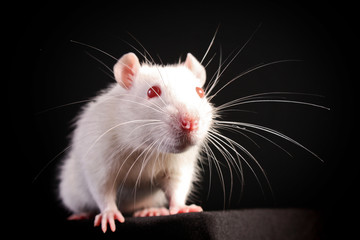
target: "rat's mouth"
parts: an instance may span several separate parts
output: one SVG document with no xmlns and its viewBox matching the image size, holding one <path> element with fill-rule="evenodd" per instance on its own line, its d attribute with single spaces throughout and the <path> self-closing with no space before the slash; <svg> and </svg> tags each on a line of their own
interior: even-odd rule
<svg viewBox="0 0 360 240">
<path fill-rule="evenodd" d="M 185 151 L 191 147 L 197 145 L 198 143 L 198 138 L 195 136 L 191 134 L 183 134 L 174 138 L 170 139 L 170 141 L 166 141 L 163 145 L 163 149 L 161 149 L 165 152 L 174 153 L 181 153 Z"/>
<path fill-rule="evenodd" d="M 165 138 L 161 141 L 161 143 L 158 149 L 163 152 L 172 153 L 180 153 L 184 152 L 190 148 L 199 144 L 201 137 L 201 126 L 198 118 L 194 117 L 188 117 L 188 115 L 182 116 L 176 115 L 176 117 L 172 118 L 168 125 L 166 130 L 167 134 L 163 136 Z"/>
</svg>

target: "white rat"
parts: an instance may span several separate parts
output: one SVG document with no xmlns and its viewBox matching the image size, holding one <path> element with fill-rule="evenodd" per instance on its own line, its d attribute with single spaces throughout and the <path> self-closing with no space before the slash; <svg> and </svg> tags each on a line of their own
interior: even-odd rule
<svg viewBox="0 0 360 240">
<path fill-rule="evenodd" d="M 96 214 L 94 225 L 100 226 L 105 233 L 109 224 L 111 230 L 115 231 L 115 220 L 125 222 L 122 213 L 132 213 L 136 216 L 166 215 L 187 212 L 198 212 L 203 210 L 200 206 L 186 205 L 186 201 L 198 173 L 197 164 L 203 145 L 206 141 L 208 132 L 212 126 L 215 110 L 208 101 L 202 88 L 206 78 L 205 68 L 189 53 L 184 63 L 162 66 L 144 63 L 140 64 L 135 53 L 128 53 L 121 57 L 114 67 L 114 75 L 117 82 L 104 91 L 85 107 L 78 117 L 72 139 L 72 148 L 61 168 L 59 192 L 62 202 L 73 214 L 69 219 L 79 219 Z"/>
</svg>

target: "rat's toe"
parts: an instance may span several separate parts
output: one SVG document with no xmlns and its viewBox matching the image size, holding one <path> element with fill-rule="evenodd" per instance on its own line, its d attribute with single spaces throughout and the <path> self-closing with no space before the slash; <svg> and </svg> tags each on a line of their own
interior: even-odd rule
<svg viewBox="0 0 360 240">
<path fill-rule="evenodd" d="M 163 207 L 159 208 L 155 208 L 156 207 L 152 208 L 147 208 L 140 210 L 136 211 L 133 215 L 135 217 L 143 217 L 160 216 L 164 216 L 169 215 L 169 210 Z"/>
<path fill-rule="evenodd" d="M 100 226 L 101 224 L 101 228 L 104 233 L 107 231 L 107 225 L 109 224 L 111 230 L 113 233 L 116 229 L 115 220 L 117 220 L 122 223 L 126 220 L 124 219 L 123 215 L 120 212 L 120 211 L 116 209 L 117 210 L 106 210 L 96 216 L 94 222 L 94 226 Z"/>
</svg>

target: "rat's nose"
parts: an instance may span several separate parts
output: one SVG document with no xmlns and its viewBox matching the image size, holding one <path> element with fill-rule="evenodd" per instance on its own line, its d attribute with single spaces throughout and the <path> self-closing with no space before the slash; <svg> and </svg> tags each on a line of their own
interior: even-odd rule
<svg viewBox="0 0 360 240">
<path fill-rule="evenodd" d="M 185 116 L 181 118 L 181 126 L 183 130 L 188 131 L 194 131 L 198 130 L 199 126 L 199 118 L 197 117 L 193 117 Z"/>
</svg>

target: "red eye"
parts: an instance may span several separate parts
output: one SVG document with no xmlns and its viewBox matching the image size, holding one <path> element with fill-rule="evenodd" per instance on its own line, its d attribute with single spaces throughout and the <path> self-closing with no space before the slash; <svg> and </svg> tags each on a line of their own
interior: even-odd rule
<svg viewBox="0 0 360 240">
<path fill-rule="evenodd" d="M 203 98 L 205 94 L 204 90 L 202 88 L 198 87 L 196 87 L 196 91 L 200 98 Z"/>
<path fill-rule="evenodd" d="M 152 86 L 152 87 L 148 89 L 147 94 L 148 97 L 151 98 L 157 97 L 161 95 L 161 91 L 160 87 L 156 86 Z"/>
</svg>

